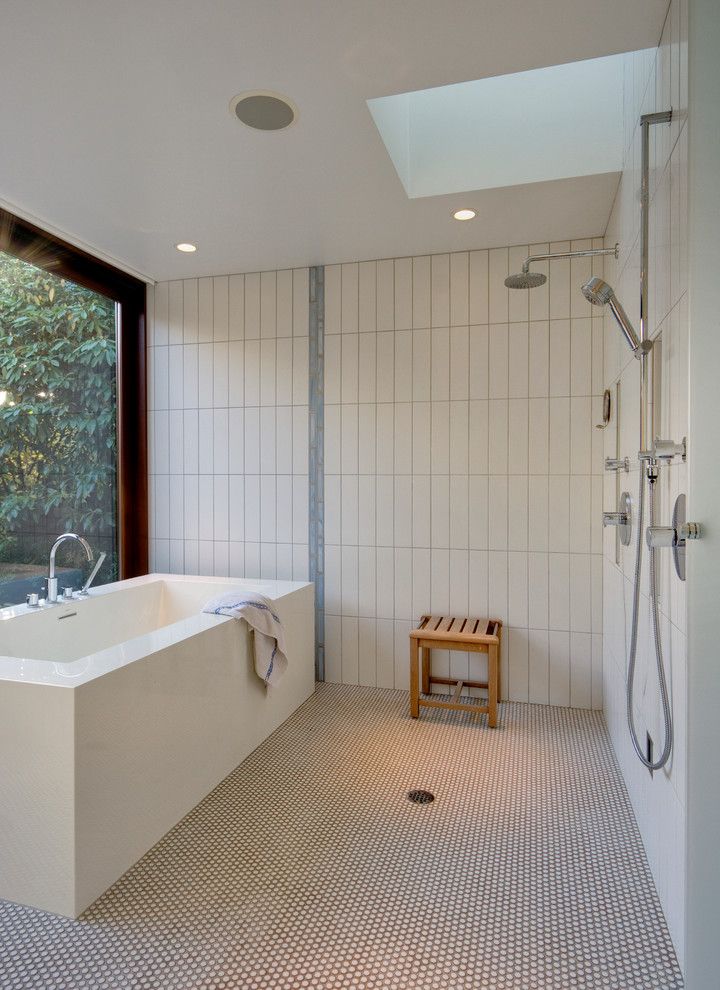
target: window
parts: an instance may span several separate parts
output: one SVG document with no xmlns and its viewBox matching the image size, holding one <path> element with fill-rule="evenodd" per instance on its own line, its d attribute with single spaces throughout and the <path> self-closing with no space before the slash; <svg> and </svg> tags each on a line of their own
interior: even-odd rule
<svg viewBox="0 0 720 990">
<path fill-rule="evenodd" d="M 97 554 L 108 554 L 95 582 L 103 583 L 147 571 L 147 511 L 145 417 L 144 284 L 0 211 L 0 606 L 18 603 L 43 587 L 51 544 L 59 533 L 69 530 L 84 536 Z M 78 545 L 66 542 L 58 553 L 57 568 L 61 586 L 80 587 L 90 568 Z"/>
</svg>

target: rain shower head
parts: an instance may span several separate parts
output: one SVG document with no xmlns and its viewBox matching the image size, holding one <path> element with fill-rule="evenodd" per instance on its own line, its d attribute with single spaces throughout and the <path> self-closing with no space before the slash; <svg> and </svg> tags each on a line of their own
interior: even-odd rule
<svg viewBox="0 0 720 990">
<path fill-rule="evenodd" d="M 541 286 L 546 282 L 547 276 L 538 272 L 522 271 L 521 273 L 510 275 L 506 278 L 504 283 L 506 287 L 513 289 L 528 289 Z"/>
<path fill-rule="evenodd" d="M 627 343 L 636 358 L 640 358 L 651 350 L 653 341 L 647 340 L 640 341 L 627 315 L 616 296 L 611 286 L 599 277 L 593 275 L 582 287 L 582 291 L 586 299 L 591 303 L 598 306 L 609 305 L 612 313 Z"/>
<path fill-rule="evenodd" d="M 524 262 L 520 273 L 509 275 L 504 281 L 505 286 L 510 289 L 528 289 L 542 286 L 547 280 L 547 275 L 530 271 L 530 264 L 535 262 L 605 255 L 613 255 L 617 259 L 619 246 L 617 242 L 613 248 L 579 250 L 566 252 L 530 255 Z"/>
</svg>

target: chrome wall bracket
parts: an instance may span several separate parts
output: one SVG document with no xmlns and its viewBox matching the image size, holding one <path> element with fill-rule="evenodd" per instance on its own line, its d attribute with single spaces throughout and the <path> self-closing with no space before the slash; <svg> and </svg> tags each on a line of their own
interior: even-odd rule
<svg viewBox="0 0 720 990">
<path fill-rule="evenodd" d="M 620 471 L 629 472 L 629 457 L 621 458 L 616 458 L 606 457 L 605 462 L 605 470 L 618 472 Z"/>
</svg>

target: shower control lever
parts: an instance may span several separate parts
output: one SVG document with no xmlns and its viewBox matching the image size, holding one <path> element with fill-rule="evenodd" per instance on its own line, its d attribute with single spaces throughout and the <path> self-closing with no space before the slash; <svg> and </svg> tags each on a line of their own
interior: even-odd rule
<svg viewBox="0 0 720 990">
<path fill-rule="evenodd" d="M 629 472 L 629 457 L 621 458 L 616 458 L 606 457 L 605 462 L 605 471 L 620 471 Z"/>
</svg>

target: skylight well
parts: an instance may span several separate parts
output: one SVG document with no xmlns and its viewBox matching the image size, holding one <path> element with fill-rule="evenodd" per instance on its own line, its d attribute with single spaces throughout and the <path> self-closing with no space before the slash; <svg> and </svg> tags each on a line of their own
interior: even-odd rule
<svg viewBox="0 0 720 990">
<path fill-rule="evenodd" d="M 622 167 L 622 116 L 623 54 L 619 54 L 369 100 L 368 107 L 409 199 L 620 171 Z"/>
</svg>

